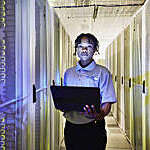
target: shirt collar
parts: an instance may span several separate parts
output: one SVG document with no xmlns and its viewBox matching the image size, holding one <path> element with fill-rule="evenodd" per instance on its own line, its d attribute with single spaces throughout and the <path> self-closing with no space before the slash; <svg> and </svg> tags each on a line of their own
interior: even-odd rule
<svg viewBox="0 0 150 150">
<path fill-rule="evenodd" d="M 81 66 L 79 63 L 80 62 L 77 62 L 76 71 L 83 70 L 90 71 L 94 69 L 96 65 L 96 62 L 93 60 L 87 67 L 83 68 Z"/>
</svg>

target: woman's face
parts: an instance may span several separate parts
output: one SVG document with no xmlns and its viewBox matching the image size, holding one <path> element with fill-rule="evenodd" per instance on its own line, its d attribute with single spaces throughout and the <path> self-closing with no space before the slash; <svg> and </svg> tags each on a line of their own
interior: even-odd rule
<svg viewBox="0 0 150 150">
<path fill-rule="evenodd" d="M 93 57 L 95 51 L 94 50 L 94 46 L 91 42 L 90 44 L 88 38 L 84 37 L 81 39 L 81 43 L 79 44 L 78 45 L 77 50 L 77 54 L 81 61 L 90 61 Z"/>
</svg>

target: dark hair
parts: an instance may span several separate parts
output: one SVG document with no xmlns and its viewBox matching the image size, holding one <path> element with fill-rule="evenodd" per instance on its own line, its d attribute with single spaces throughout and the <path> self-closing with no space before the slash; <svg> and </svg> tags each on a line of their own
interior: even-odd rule
<svg viewBox="0 0 150 150">
<path fill-rule="evenodd" d="M 82 43 L 81 42 L 81 39 L 84 37 L 88 38 L 89 42 L 90 43 L 94 45 L 94 49 L 96 53 L 96 50 L 98 53 L 99 47 L 99 42 L 95 36 L 89 33 L 83 34 L 85 33 L 82 33 L 78 36 L 77 37 L 75 41 L 75 51 L 74 55 L 76 55 L 77 48 L 78 44 Z"/>
</svg>

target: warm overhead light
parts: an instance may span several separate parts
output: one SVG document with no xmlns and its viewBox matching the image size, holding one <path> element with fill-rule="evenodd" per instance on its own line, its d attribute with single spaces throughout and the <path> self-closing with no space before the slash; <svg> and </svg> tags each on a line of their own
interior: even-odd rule
<svg viewBox="0 0 150 150">
<path fill-rule="evenodd" d="M 74 1 L 76 5 L 81 4 L 89 5 L 91 1 L 92 0 L 74 0 Z"/>
</svg>

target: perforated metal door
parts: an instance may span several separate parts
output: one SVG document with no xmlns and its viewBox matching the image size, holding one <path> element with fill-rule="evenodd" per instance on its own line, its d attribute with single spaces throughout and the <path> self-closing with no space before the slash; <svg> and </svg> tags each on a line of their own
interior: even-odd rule
<svg viewBox="0 0 150 150">
<path fill-rule="evenodd" d="M 19 121 L 20 118 L 17 118 L 17 104 L 15 100 L 14 102 L 16 90 L 15 87 L 15 0 L 0 0 L 0 149 L 13 150 L 17 149 L 21 143 L 21 139 L 17 139 L 21 134 L 19 127 L 20 126 Z"/>
</svg>

